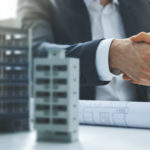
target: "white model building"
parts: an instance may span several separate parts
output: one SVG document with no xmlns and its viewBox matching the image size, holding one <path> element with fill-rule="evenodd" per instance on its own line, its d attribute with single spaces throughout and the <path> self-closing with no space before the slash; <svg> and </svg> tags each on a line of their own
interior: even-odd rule
<svg viewBox="0 0 150 150">
<path fill-rule="evenodd" d="M 75 58 L 65 58 L 65 50 L 52 49 L 54 50 L 50 50 L 48 58 L 34 58 L 34 85 L 33 87 L 35 103 L 35 126 L 37 133 L 38 140 L 62 141 L 70 142 L 77 140 L 78 136 L 78 112 L 79 90 L 79 60 Z"/>
</svg>

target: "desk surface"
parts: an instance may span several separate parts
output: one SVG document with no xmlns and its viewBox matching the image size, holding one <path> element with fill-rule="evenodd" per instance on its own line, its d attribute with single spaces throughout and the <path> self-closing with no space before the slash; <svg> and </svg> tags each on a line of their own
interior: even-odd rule
<svg viewBox="0 0 150 150">
<path fill-rule="evenodd" d="M 79 141 L 71 144 L 57 143 L 41 142 L 37 142 L 36 139 L 36 131 L 11 134 L 0 134 L 0 150 L 150 150 L 150 130 L 140 129 L 119 128 L 111 127 L 100 127 L 84 126 L 80 126 L 79 129 Z"/>
</svg>

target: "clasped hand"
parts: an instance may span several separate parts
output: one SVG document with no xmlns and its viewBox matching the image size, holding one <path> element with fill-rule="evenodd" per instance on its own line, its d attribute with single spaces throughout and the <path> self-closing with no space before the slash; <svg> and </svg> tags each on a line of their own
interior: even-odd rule
<svg viewBox="0 0 150 150">
<path fill-rule="evenodd" d="M 109 61 L 110 69 L 119 69 L 123 74 L 123 78 L 124 80 L 128 80 L 135 84 L 150 86 L 150 33 L 141 32 L 139 34 L 127 39 L 124 39 L 114 40 L 111 45 L 109 57 Z"/>
</svg>

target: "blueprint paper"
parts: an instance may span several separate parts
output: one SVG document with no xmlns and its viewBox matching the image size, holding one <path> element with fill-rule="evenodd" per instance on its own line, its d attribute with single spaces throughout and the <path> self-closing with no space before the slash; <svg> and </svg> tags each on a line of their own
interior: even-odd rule
<svg viewBox="0 0 150 150">
<path fill-rule="evenodd" d="M 131 127 L 146 128 L 150 128 L 150 102 L 130 102 L 110 101 L 91 101 L 83 100 L 79 102 L 79 115 L 80 123 L 83 124 L 99 125 L 118 126 Z"/>
</svg>

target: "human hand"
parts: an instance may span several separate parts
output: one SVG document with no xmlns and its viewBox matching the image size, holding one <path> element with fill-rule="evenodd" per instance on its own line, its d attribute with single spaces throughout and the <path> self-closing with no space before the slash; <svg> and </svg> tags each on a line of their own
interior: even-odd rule
<svg viewBox="0 0 150 150">
<path fill-rule="evenodd" d="M 110 49 L 109 60 L 110 69 L 119 69 L 124 75 L 125 73 L 124 78 L 125 80 L 129 80 L 133 83 L 144 85 L 150 85 L 150 44 L 149 38 L 145 38 L 145 33 L 142 37 L 138 35 L 137 38 L 135 36 L 130 39 L 125 39 L 115 40 L 113 41 Z M 136 38 L 138 42 L 133 42 Z M 147 41 L 147 43 L 142 42 L 144 41 Z"/>
<path fill-rule="evenodd" d="M 130 37 L 130 39 L 134 42 L 143 42 L 150 43 L 150 33 L 149 33 L 142 32 L 134 36 Z M 123 78 L 124 80 L 128 80 L 135 84 L 140 84 L 135 81 L 131 81 L 133 80 L 131 79 L 126 75 L 124 73 Z M 147 84 L 146 83 L 146 85 L 147 85 Z"/>
</svg>

